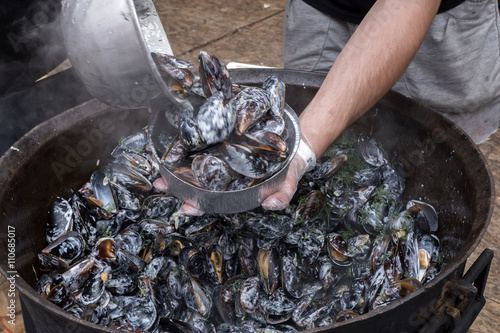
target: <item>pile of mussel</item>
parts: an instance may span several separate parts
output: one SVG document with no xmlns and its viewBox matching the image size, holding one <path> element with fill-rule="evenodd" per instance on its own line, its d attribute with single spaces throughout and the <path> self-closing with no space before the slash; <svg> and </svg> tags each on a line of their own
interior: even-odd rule
<svg viewBox="0 0 500 333">
<path fill-rule="evenodd" d="M 316 168 L 302 178 L 291 205 L 283 211 L 271 212 L 259 208 L 239 214 L 223 215 L 185 216 L 181 210 L 182 202 L 175 197 L 157 192 L 152 184 L 159 175 L 159 162 L 153 159 L 147 142 L 146 129 L 122 140 L 112 153 L 113 161 L 93 173 L 90 180 L 68 198 L 57 198 L 51 206 L 46 231 L 47 247 L 39 253 L 40 272 L 36 289 L 39 294 L 76 317 L 93 323 L 128 331 L 143 332 L 270 332 L 303 330 L 330 325 L 356 317 L 407 296 L 435 277 L 446 260 L 437 237 L 438 215 L 430 204 L 415 200 L 403 201 L 404 179 L 399 172 L 400 168 L 372 138 L 362 136 L 355 141 L 337 141 L 319 161 Z"/>
<path fill-rule="evenodd" d="M 290 154 L 286 139 L 288 133 L 283 115 L 285 104 L 285 84 L 273 76 L 268 77 L 261 86 L 243 86 L 232 83 L 228 70 L 222 61 L 208 52 L 201 51 L 199 55 L 199 74 L 195 75 L 191 70 L 194 65 L 169 55 L 153 53 L 153 57 L 165 82 L 170 89 L 177 102 L 175 106 L 168 104 L 167 117 L 172 126 L 173 135 L 165 140 L 165 152 L 160 161 L 178 177 L 195 186 L 214 191 L 227 191 L 244 189 L 268 178 L 279 171 Z"/>
</svg>

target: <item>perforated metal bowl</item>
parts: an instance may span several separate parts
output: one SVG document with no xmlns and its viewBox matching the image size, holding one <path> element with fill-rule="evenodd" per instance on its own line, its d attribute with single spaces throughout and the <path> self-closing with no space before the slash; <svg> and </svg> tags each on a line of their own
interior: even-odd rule
<svg viewBox="0 0 500 333">
<path fill-rule="evenodd" d="M 287 146 L 289 152 L 289 156 L 281 169 L 272 176 L 258 184 L 243 190 L 229 191 L 212 191 L 197 187 L 177 177 L 167 168 L 162 164 L 160 170 L 163 177 L 168 183 L 169 192 L 188 203 L 195 206 L 208 213 L 222 213 L 226 214 L 246 211 L 258 207 L 266 197 L 279 189 L 285 179 L 289 164 L 295 155 L 297 151 L 300 139 L 300 127 L 298 118 L 295 112 L 286 104 L 283 116 L 284 116 L 286 127 L 288 131 Z M 162 157 L 169 143 L 164 139 L 171 136 L 176 129 L 169 123 L 164 110 L 157 110 L 151 117 L 148 126 L 148 139 L 153 151 L 153 153 L 158 160 Z"/>
</svg>

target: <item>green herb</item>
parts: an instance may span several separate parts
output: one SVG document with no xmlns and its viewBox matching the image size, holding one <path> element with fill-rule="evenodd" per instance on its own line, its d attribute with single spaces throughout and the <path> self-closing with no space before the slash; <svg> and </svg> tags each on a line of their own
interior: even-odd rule
<svg viewBox="0 0 500 333">
<path fill-rule="evenodd" d="M 380 264 L 384 264 L 392 255 L 392 252 L 389 250 L 388 250 L 380 257 L 379 262 Z"/>
<path fill-rule="evenodd" d="M 346 242 L 351 238 L 357 235 L 359 233 L 348 223 L 346 223 L 345 226 L 347 229 L 346 231 L 342 232 L 341 236 Z"/>
<path fill-rule="evenodd" d="M 116 207 L 113 202 L 108 202 L 104 208 L 106 211 L 111 212 L 115 210 L 116 208 Z"/>
<path fill-rule="evenodd" d="M 382 233 L 378 233 L 374 240 L 374 244 L 378 244 L 383 240 L 386 235 L 385 233 L 381 232 Z"/>
<path fill-rule="evenodd" d="M 443 270 L 446 266 L 447 263 L 450 259 L 450 254 L 444 251 L 440 251 L 438 254 L 436 259 L 435 260 L 440 266 L 441 264 L 441 270 Z"/>
<path fill-rule="evenodd" d="M 140 297 L 143 297 L 147 295 L 147 289 L 144 289 L 142 284 L 140 283 L 139 282 L 139 287 L 138 285 L 140 292 Z"/>
<path fill-rule="evenodd" d="M 348 252 L 352 255 L 354 256 L 356 252 L 356 247 L 354 245 L 350 244 L 348 246 Z"/>
<path fill-rule="evenodd" d="M 385 302 L 387 300 L 387 296 L 384 289 L 380 291 L 379 295 L 378 295 L 383 302 Z"/>
<path fill-rule="evenodd" d="M 333 187 L 338 187 L 343 186 L 349 188 L 354 184 L 356 180 L 354 176 L 359 171 L 370 167 L 354 149 L 349 149 L 343 153 L 346 153 L 347 158 L 342 167 L 334 176 L 332 180 L 333 184 Z"/>
</svg>

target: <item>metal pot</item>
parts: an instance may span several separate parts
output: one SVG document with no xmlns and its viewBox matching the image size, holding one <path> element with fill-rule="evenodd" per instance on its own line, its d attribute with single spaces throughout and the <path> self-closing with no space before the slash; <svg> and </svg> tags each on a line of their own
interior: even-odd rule
<svg viewBox="0 0 500 333">
<path fill-rule="evenodd" d="M 84 85 L 93 96 L 114 107 L 127 108 L 134 108 L 145 107 L 149 105 L 150 100 L 161 94 L 170 96 L 169 89 L 164 82 L 151 56 L 151 52 L 155 52 L 172 55 L 172 50 L 160 19 L 153 4 L 152 0 L 112 0 L 100 1 L 86 0 L 72 1 L 63 1 L 61 16 L 61 29 L 66 50 L 72 66 Z"/>
<path fill-rule="evenodd" d="M 361 330 L 374 332 L 385 331 L 402 331 L 413 332 L 432 321 L 432 312 L 443 287 L 449 281 L 457 281 L 462 277 L 466 260 L 481 240 L 491 217 L 495 195 L 493 181 L 486 161 L 474 143 L 456 126 L 431 110 L 401 95 L 390 92 L 369 112 L 346 130 L 345 135 L 355 135 L 361 131 L 371 133 L 392 154 L 396 154 L 406 169 L 406 196 L 424 200 L 438 207 L 440 226 L 438 233 L 442 245 L 456 255 L 438 277 L 411 296 L 352 320 L 312 330 L 317 333 L 326 331 L 345 332 Z M 34 321 L 38 332 L 71 331 L 112 332 L 112 330 L 76 319 L 36 294 L 34 290 L 38 265 L 37 254 L 46 246 L 44 236 L 49 204 L 57 196 L 68 197 L 72 188 L 77 188 L 87 181 L 98 164 L 106 163 L 109 154 L 121 137 L 135 132 L 147 124 L 150 115 L 146 109 L 128 111 L 112 108 L 96 100 L 91 100 L 51 119 L 36 127 L 17 142 L 0 160 L 0 206 L 1 212 L 0 231 L 11 230 L 15 241 L 15 256 L 9 256 L 8 233 L 0 233 L 0 273 L 7 276 L 17 273 L 16 286 L 27 311 Z M 262 82 L 268 75 L 275 75 L 287 84 L 287 102 L 298 114 L 302 111 L 324 79 L 323 75 L 282 70 L 252 69 L 232 71 L 233 82 L 248 84 Z"/>
</svg>

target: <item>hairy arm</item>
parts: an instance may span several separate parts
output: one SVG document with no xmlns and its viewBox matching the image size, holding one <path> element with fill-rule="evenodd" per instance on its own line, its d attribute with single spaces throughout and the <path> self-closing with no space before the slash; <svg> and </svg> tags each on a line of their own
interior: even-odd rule
<svg viewBox="0 0 500 333">
<path fill-rule="evenodd" d="M 333 65 L 316 95 L 300 116 L 301 130 L 310 142 L 316 155 L 321 156 L 332 142 L 340 135 L 343 130 L 362 115 L 390 90 L 404 72 L 419 48 L 438 10 L 440 0 L 378 0 L 365 17 Z"/>
<path fill-rule="evenodd" d="M 419 48 L 438 10 L 440 0 L 377 0 L 337 58 L 316 95 L 300 116 L 301 130 L 317 158 L 321 156 L 335 139 L 342 133 L 344 129 L 361 116 L 391 89 L 408 66 Z M 265 209 L 276 210 L 284 209 L 289 203 L 296 190 L 297 183 L 306 170 L 307 164 L 301 157 L 296 156 L 291 163 L 285 180 L 280 190 L 266 198 L 262 205 Z"/>
</svg>

